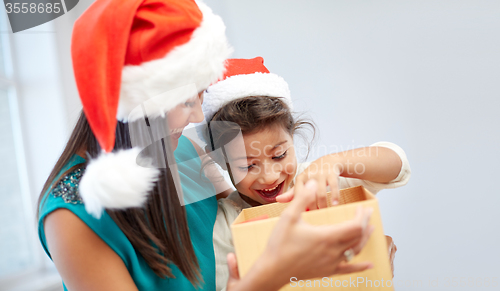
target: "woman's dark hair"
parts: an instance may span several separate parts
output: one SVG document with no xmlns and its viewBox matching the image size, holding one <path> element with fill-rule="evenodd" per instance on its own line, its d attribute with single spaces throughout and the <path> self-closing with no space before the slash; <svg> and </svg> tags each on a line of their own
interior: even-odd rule
<svg viewBox="0 0 500 291">
<path fill-rule="evenodd" d="M 167 167 L 160 170 L 159 178 L 149 196 L 147 203 L 144 208 L 135 208 L 124 210 L 107 210 L 107 212 L 127 237 L 134 247 L 143 257 L 151 269 L 160 277 L 174 277 L 168 264 L 173 262 L 193 285 L 197 285 L 203 281 L 196 256 L 191 242 L 185 209 L 181 204 L 178 197 L 170 169 Z M 45 199 L 44 197 L 52 187 L 57 184 L 56 178 L 74 154 L 84 150 L 89 158 L 96 158 L 101 151 L 99 144 L 91 130 L 84 113 L 82 112 L 64 150 L 45 183 L 38 202 L 39 210 Z M 118 122 L 116 129 L 116 139 L 113 151 L 131 148 L 130 134 L 127 123 Z M 73 166 L 66 173 L 70 172 L 77 168 L 85 168 L 87 163 Z"/>
<path fill-rule="evenodd" d="M 279 97 L 257 96 L 253 96 L 236 99 L 227 103 L 214 114 L 208 125 L 209 130 L 205 134 L 205 139 L 211 150 L 221 148 L 230 141 L 241 131 L 242 135 L 251 134 L 273 126 L 279 126 L 292 136 L 302 129 L 306 126 L 310 128 L 313 140 L 316 133 L 316 130 L 313 122 L 308 120 L 294 117 L 288 105 Z M 307 142 L 309 150 L 311 143 Z"/>
</svg>

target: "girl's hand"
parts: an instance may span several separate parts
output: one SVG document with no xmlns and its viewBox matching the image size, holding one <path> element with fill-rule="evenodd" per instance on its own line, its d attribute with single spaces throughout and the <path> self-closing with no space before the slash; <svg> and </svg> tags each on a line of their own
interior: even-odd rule
<svg viewBox="0 0 500 291">
<path fill-rule="evenodd" d="M 234 255 L 230 254 L 227 259 L 231 274 L 227 291 L 240 290 L 277 290 L 290 281 L 291 276 L 300 280 L 363 271 L 372 267 L 371 263 L 367 262 L 352 264 L 345 262 L 344 251 L 352 249 L 356 255 L 361 251 L 373 231 L 373 227 L 368 224 L 373 209 L 357 208 L 355 219 L 334 225 L 313 226 L 302 220 L 301 213 L 316 199 L 317 183 L 312 180 L 303 185 L 295 185 L 295 196 L 290 205 L 286 208 L 272 233 L 265 251 L 244 278 L 240 279 L 236 272 Z"/>
<path fill-rule="evenodd" d="M 385 235 L 388 247 L 389 258 L 391 267 L 392 275 L 393 278 L 394 276 L 394 261 L 395 255 L 397 251 L 397 248 L 393 241 L 392 237 Z"/>
<path fill-rule="evenodd" d="M 283 203 L 291 201 L 293 198 L 294 192 L 294 188 L 298 185 L 304 186 L 306 182 L 312 179 L 318 183 L 318 189 L 315 200 L 306 207 L 310 210 L 325 208 L 328 207 L 327 187 L 330 186 L 331 198 L 331 204 L 336 206 L 339 202 L 339 177 L 342 169 L 341 164 L 334 162 L 332 158 L 328 156 L 325 156 L 311 163 L 303 172 L 296 177 L 295 184 L 291 189 L 276 198 L 276 201 Z"/>
<path fill-rule="evenodd" d="M 297 176 L 295 185 L 302 184 L 302 185 L 310 179 L 316 180 L 319 184 L 319 189 L 317 195 L 316 203 L 312 203 L 309 207 L 311 209 L 323 208 L 327 206 L 326 187 L 330 186 L 332 197 L 332 205 L 338 203 L 339 191 L 338 193 L 339 176 L 358 179 L 378 183 L 392 183 L 399 175 L 404 168 L 405 174 L 405 179 L 397 182 L 398 187 L 406 184 L 410 176 L 410 169 L 404 153 L 397 145 L 385 143 L 385 146 L 373 146 L 355 149 L 324 156 L 311 163 L 309 167 L 304 170 L 304 172 Z M 293 196 L 293 191 L 289 191 L 277 197 L 277 202 L 288 202 L 292 200 Z M 358 172 L 359 168 L 363 170 Z"/>
<path fill-rule="evenodd" d="M 229 277 L 226 289 L 226 291 L 230 291 L 234 290 L 238 288 L 238 284 L 240 280 L 239 271 L 238 269 L 236 257 L 234 253 L 229 253 L 227 256 L 227 260 L 229 272 Z"/>
</svg>

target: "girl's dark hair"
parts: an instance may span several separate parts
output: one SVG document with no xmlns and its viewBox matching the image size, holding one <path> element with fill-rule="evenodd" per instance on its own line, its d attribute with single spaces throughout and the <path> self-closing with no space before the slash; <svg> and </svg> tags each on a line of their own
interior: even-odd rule
<svg viewBox="0 0 500 291">
<path fill-rule="evenodd" d="M 220 148 L 231 140 L 241 131 L 242 135 L 254 133 L 273 126 L 279 126 L 292 136 L 295 134 L 300 134 L 299 130 L 305 127 L 309 127 L 312 133 L 312 141 L 316 133 L 316 130 L 313 122 L 308 120 L 294 117 L 288 105 L 279 97 L 257 96 L 250 96 L 236 99 L 227 103 L 214 114 L 208 125 L 209 130 L 205 133 L 205 139 L 208 145 L 212 150 Z M 311 143 L 307 142 L 309 150 Z"/>
<path fill-rule="evenodd" d="M 151 269 L 160 277 L 174 277 L 168 263 L 174 263 L 189 281 L 195 285 L 200 284 L 203 280 L 199 269 L 199 265 L 191 242 L 185 209 L 181 204 L 177 195 L 170 169 L 166 167 L 161 169 L 158 181 L 150 194 L 145 207 L 122 210 L 106 211 L 127 237 L 134 247 L 143 257 Z M 96 158 L 101 151 L 99 144 L 91 130 L 84 113 L 82 112 L 64 150 L 49 176 L 39 197 L 38 205 L 40 210 L 45 199 L 44 197 L 60 179 L 56 179 L 63 168 L 71 158 L 75 154 L 83 149 L 87 152 L 87 157 Z M 116 129 L 116 138 L 114 150 L 131 148 L 130 134 L 127 123 L 118 122 Z M 66 173 L 70 172 L 79 167 L 85 168 L 87 162 L 70 168 Z M 167 138 L 166 142 L 170 142 Z"/>
</svg>

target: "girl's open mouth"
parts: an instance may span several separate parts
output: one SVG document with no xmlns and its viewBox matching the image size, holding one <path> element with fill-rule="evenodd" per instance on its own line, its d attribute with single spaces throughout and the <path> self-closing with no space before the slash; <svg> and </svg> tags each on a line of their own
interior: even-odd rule
<svg viewBox="0 0 500 291">
<path fill-rule="evenodd" d="M 277 202 L 276 201 L 276 197 L 280 194 L 281 194 L 283 186 L 285 181 L 284 181 L 275 187 L 270 189 L 255 190 L 263 199 L 269 203 Z"/>
</svg>

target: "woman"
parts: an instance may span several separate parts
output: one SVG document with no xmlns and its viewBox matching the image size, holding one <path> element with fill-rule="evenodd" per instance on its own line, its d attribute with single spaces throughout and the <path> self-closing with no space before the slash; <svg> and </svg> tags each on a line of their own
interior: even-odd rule
<svg viewBox="0 0 500 291">
<path fill-rule="evenodd" d="M 196 150 L 189 140 L 179 134 L 188 123 L 202 121 L 201 104 L 203 96 L 192 93 L 201 91 L 221 76 L 230 50 L 225 40 L 223 23 L 205 5 L 187 0 L 182 1 L 138 0 L 97 0 L 74 25 L 72 53 L 75 76 L 84 110 L 64 151 L 49 177 L 40 196 L 39 231 L 41 242 L 62 276 L 66 289 L 73 290 L 192 290 L 198 288 L 212 291 L 215 287 L 215 266 L 212 241 L 212 234 L 217 208 L 214 188 L 199 177 L 201 161 L 192 158 Z M 296 196 L 281 220 L 266 253 L 246 276 L 240 280 L 236 270 L 236 258 L 231 254 L 227 257 L 231 274 L 227 290 L 276 290 L 293 276 L 302 279 L 363 270 L 371 266 L 367 263 L 351 265 L 344 262 L 344 252 L 350 248 L 359 253 L 371 231 L 366 225 L 370 215 L 370 210 L 359 210 L 354 220 L 335 227 L 321 228 L 308 225 L 300 219 L 300 214 L 315 197 L 316 185 L 312 182 L 296 188 Z M 176 148 L 175 157 L 179 171 L 171 171 L 172 151 Z M 147 154 L 155 160 L 140 159 Z"/>
</svg>

